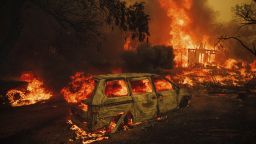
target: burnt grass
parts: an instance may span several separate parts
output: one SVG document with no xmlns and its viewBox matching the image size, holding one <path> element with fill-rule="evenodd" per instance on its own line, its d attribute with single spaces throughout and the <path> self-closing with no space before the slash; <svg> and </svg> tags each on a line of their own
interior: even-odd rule
<svg viewBox="0 0 256 144">
<path fill-rule="evenodd" d="M 225 94 L 214 93 L 208 94 L 207 91 L 201 92 L 194 89 L 192 101 L 190 107 L 183 110 L 169 112 L 167 115 L 168 118 L 159 121 L 153 120 L 134 127 L 126 131 L 120 131 L 109 136 L 109 139 L 97 142 L 95 143 L 112 144 L 110 143 L 119 144 L 161 144 L 188 144 L 186 143 L 201 144 L 252 144 L 256 143 L 256 93 L 249 93 L 241 99 L 237 93 L 223 93 Z M 68 107 L 64 101 L 55 101 L 57 100 L 30 106 L 15 108 L 0 108 L 0 143 L 3 144 L 30 144 L 28 143 L 47 144 L 81 143 L 79 141 L 69 141 L 69 139 L 74 139 L 74 135 L 69 129 L 69 127 L 66 123 L 66 119 L 68 112 Z"/>
</svg>

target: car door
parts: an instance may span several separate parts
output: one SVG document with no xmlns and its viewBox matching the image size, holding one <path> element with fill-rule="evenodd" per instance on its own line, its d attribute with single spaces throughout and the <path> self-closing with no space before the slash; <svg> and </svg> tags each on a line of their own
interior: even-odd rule
<svg viewBox="0 0 256 144">
<path fill-rule="evenodd" d="M 118 117 L 121 115 L 131 110 L 133 102 L 131 95 L 130 97 L 130 94 L 127 82 L 125 79 L 112 79 L 110 80 L 106 80 L 103 92 L 104 90 L 104 95 L 105 101 L 100 107 L 98 111 L 98 119 L 102 120 L 98 122 L 98 127 L 105 126 L 103 125 L 108 125 L 112 119 Z"/>
<path fill-rule="evenodd" d="M 157 112 L 157 101 L 156 94 L 154 93 L 152 84 L 150 79 L 146 77 L 142 78 L 133 78 L 129 79 L 129 83 L 133 100 L 134 100 L 134 121 L 137 122 L 146 120 L 151 119 L 156 116 Z"/>
<path fill-rule="evenodd" d="M 154 84 L 154 87 L 156 92 L 158 104 L 158 109 L 161 115 L 162 112 L 163 113 L 169 112 L 168 111 L 176 108 L 177 106 L 177 95 L 175 90 L 174 87 L 171 82 L 170 82 L 166 79 L 162 77 L 153 77 L 152 80 Z"/>
</svg>

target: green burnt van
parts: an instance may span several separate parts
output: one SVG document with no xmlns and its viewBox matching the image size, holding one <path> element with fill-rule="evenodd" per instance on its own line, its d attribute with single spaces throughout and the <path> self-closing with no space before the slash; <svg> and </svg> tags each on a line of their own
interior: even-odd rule
<svg viewBox="0 0 256 144">
<path fill-rule="evenodd" d="M 120 125 L 131 121 L 134 123 L 141 122 L 155 118 L 160 115 L 167 113 L 167 112 L 178 108 L 185 107 L 189 102 L 192 96 L 185 90 L 180 88 L 172 82 L 165 78 L 155 74 L 145 73 L 128 73 L 124 74 L 114 74 L 98 75 L 93 77 L 96 83 L 94 91 L 90 97 L 82 102 L 88 108 L 84 110 L 78 106 L 75 105 L 71 106 L 71 111 L 70 115 L 72 121 L 80 127 L 88 131 L 93 131 L 104 128 L 108 128 L 111 122 L 115 122 L 114 128 L 109 132 L 114 133 Z"/>
</svg>

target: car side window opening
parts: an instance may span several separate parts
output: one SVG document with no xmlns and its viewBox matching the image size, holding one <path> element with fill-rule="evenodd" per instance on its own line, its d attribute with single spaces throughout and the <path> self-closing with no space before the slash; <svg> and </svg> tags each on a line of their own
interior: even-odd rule
<svg viewBox="0 0 256 144">
<path fill-rule="evenodd" d="M 153 81 L 157 92 L 168 91 L 174 90 L 174 89 L 171 83 L 165 79 L 163 78 L 153 78 Z"/>
<path fill-rule="evenodd" d="M 152 91 L 152 86 L 150 80 L 145 78 L 146 79 L 136 80 L 130 80 L 131 87 L 133 95 L 134 94 L 139 94 L 148 93 L 152 93 L 153 89 Z"/>
<path fill-rule="evenodd" d="M 125 80 L 119 79 L 121 80 L 111 80 L 106 82 L 105 89 L 105 95 L 108 97 L 113 97 L 128 96 L 128 88 L 127 84 Z"/>
</svg>

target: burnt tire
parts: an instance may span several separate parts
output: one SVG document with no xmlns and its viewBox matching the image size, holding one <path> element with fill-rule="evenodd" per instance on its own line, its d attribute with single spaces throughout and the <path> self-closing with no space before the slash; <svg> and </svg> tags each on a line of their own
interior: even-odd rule
<svg viewBox="0 0 256 144">
<path fill-rule="evenodd" d="M 123 125 L 128 127 L 129 128 L 133 128 L 133 116 L 129 111 L 129 114 L 128 112 L 126 116 L 125 116 Z"/>
<path fill-rule="evenodd" d="M 179 109 L 183 109 L 189 106 L 190 100 L 191 100 L 191 96 L 183 96 L 180 101 L 179 104 Z"/>
</svg>

